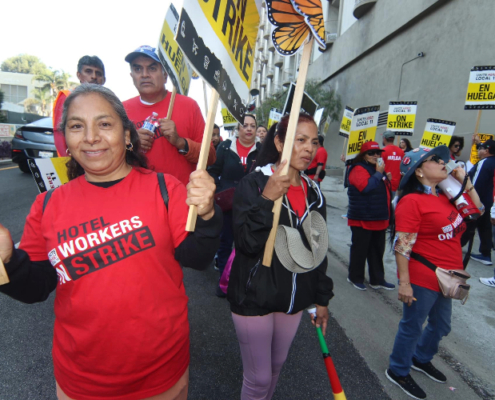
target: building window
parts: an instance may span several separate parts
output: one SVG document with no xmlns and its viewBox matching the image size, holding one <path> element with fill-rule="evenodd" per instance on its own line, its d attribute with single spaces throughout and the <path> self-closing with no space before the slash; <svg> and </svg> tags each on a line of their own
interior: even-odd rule
<svg viewBox="0 0 495 400">
<path fill-rule="evenodd" d="M 1 89 L 4 93 L 4 101 L 16 104 L 20 103 L 25 100 L 28 96 L 28 90 L 27 86 L 1 84 Z"/>
</svg>

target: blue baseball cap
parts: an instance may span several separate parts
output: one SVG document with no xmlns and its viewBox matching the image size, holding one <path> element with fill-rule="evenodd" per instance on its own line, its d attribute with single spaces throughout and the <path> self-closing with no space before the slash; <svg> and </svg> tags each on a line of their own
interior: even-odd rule
<svg viewBox="0 0 495 400">
<path fill-rule="evenodd" d="M 406 153 L 402 159 L 400 166 L 400 170 L 402 177 L 399 187 L 399 191 L 403 189 L 414 172 L 428 156 L 434 155 L 438 155 L 445 163 L 448 163 L 450 159 L 450 152 L 447 146 L 443 145 L 436 147 L 432 149 L 424 148 L 417 148 L 410 151 Z"/>
<path fill-rule="evenodd" d="M 144 45 L 139 47 L 134 51 L 130 53 L 125 57 L 125 61 L 129 63 L 130 63 L 137 57 L 142 55 L 147 56 L 160 63 L 160 59 L 156 53 L 156 48 L 151 47 L 151 46 Z"/>
</svg>

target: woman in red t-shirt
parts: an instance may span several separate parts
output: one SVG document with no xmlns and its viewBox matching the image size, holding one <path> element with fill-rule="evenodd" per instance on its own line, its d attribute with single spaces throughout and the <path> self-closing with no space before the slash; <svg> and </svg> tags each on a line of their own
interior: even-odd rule
<svg viewBox="0 0 495 400">
<path fill-rule="evenodd" d="M 159 178 L 155 172 L 146 169 L 146 160 L 139 150 L 139 138 L 133 123 L 128 118 L 122 104 L 110 90 L 98 85 L 82 84 L 65 100 L 62 124 L 70 158 L 67 164 L 70 182 L 37 197 L 27 218 L 19 249 L 14 249 L 8 230 L 0 225 L 0 258 L 4 263 L 10 282 L 0 287 L 0 291 L 19 301 L 30 303 L 44 301 L 55 290 L 53 353 L 54 372 L 58 399 L 96 400 L 187 399 L 189 364 L 189 328 L 187 314 L 187 297 L 184 289 L 182 266 L 205 269 L 218 246 L 218 238 L 222 224 L 220 209 L 214 207 L 213 197 L 215 185 L 205 170 L 193 172 L 187 188 L 174 177 L 167 175 Z M 198 213 L 195 232 L 191 234 L 185 231 L 188 209 L 191 204 L 197 205 Z"/>
<path fill-rule="evenodd" d="M 448 176 L 445 163 L 449 161 L 450 153 L 446 146 L 439 146 L 432 150 L 418 149 L 406 153 L 401 164 L 402 179 L 399 188 L 401 194 L 395 211 L 394 244 L 399 280 L 399 300 L 403 302 L 403 316 L 399 326 L 390 360 L 389 368 L 385 372 L 388 379 L 414 398 L 423 399 L 427 396 L 409 374 L 411 368 L 425 374 L 433 380 L 442 383 L 446 382 L 446 377 L 432 365 L 431 360 L 438 351 L 439 341 L 451 331 L 452 301 L 441 294 L 435 272 L 410 255 L 413 251 L 438 267 L 448 269 L 463 269 L 462 249 L 460 243 L 462 234 L 465 230 L 463 219 L 455 207 L 444 194 L 438 191 L 437 185 Z M 465 188 L 480 211 L 484 209 L 472 184 L 468 178 Z M 452 172 L 452 176 L 462 183 L 466 174 L 463 168 L 458 167 Z M 423 330 L 423 325 L 428 317 L 428 325 Z"/>
<path fill-rule="evenodd" d="M 350 252 L 349 271 L 347 281 L 359 290 L 366 290 L 364 283 L 366 260 L 368 263 L 370 288 L 392 290 L 396 287 L 385 280 L 383 260 L 386 238 L 386 230 L 389 225 L 391 185 L 389 178 L 384 172 L 384 163 L 378 164 L 382 151 L 377 142 L 364 142 L 358 156 L 354 159 L 350 168 L 348 189 L 349 205 L 347 216 L 352 235 L 352 240 Z"/>
</svg>

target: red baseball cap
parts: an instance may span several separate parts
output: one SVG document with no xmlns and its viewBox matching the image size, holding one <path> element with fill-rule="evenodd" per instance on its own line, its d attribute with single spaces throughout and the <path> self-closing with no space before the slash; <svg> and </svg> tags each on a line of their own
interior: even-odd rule
<svg viewBox="0 0 495 400">
<path fill-rule="evenodd" d="M 363 153 L 371 150 L 380 151 L 385 151 L 381 149 L 378 143 L 373 141 L 369 141 L 362 144 L 360 151 L 360 153 Z"/>
</svg>

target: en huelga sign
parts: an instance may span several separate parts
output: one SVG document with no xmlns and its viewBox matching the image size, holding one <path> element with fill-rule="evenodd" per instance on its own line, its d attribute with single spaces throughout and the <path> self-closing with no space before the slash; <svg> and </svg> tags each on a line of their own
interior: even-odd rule
<svg viewBox="0 0 495 400">
<path fill-rule="evenodd" d="M 435 119 L 427 119 L 424 133 L 420 143 L 420 148 L 427 148 L 432 149 L 438 146 L 443 145 L 449 146 L 451 138 L 454 132 L 456 124 L 455 122 Z"/>
<path fill-rule="evenodd" d="M 175 37 L 178 24 L 179 16 L 173 4 L 171 4 L 166 14 L 160 35 L 159 42 L 157 47 L 160 60 L 178 93 L 184 95 L 188 94 L 190 83 L 193 73 L 192 69 L 188 64 L 185 59 L 182 51 L 175 40 Z"/>
<path fill-rule="evenodd" d="M 345 106 L 341 124 L 340 123 L 339 135 L 348 138 L 350 134 L 353 115 L 355 110 L 348 106 Z"/>
<path fill-rule="evenodd" d="M 253 61 L 260 16 L 261 0 L 252 0 L 226 1 L 184 0 L 177 31 L 176 40 L 182 50 L 199 75 L 219 93 L 220 98 L 230 112 L 238 121 L 242 123 L 246 109 L 242 99 L 248 99 L 254 65 Z"/>
<path fill-rule="evenodd" d="M 376 132 L 379 114 L 380 106 L 370 106 L 368 107 L 362 107 L 355 110 L 352 118 L 351 129 L 347 146 L 346 157 L 346 161 L 355 158 L 360 152 L 361 147 L 364 142 L 374 141 Z"/>
<path fill-rule="evenodd" d="M 495 109 L 495 66 L 478 66 L 471 69 L 469 80 L 464 109 L 472 110 L 475 109 L 479 110 L 486 109 Z"/>
</svg>

